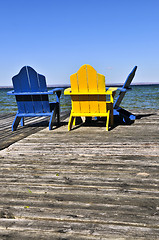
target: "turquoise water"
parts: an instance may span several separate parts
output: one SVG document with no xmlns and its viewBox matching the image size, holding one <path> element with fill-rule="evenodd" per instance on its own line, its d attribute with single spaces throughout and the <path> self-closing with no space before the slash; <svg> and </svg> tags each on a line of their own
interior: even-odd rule
<svg viewBox="0 0 159 240">
<path fill-rule="evenodd" d="M 154 109 L 158 110 L 159 108 L 159 84 L 157 85 L 148 85 L 132 86 L 132 90 L 128 91 L 125 96 L 120 106 L 123 107 L 128 110 L 139 109 Z M 17 107 L 16 103 L 15 98 L 14 96 L 8 96 L 6 92 L 12 89 L 8 89 L 0 88 L 0 112 L 1 114 L 10 113 L 16 113 L 17 111 Z M 71 101 L 70 96 L 66 96 L 62 93 L 60 102 L 61 110 L 61 111 L 70 110 L 71 108 Z M 55 95 L 49 95 L 49 98 L 50 102 L 55 100 Z M 118 93 L 117 91 L 116 95 L 116 97 Z"/>
</svg>

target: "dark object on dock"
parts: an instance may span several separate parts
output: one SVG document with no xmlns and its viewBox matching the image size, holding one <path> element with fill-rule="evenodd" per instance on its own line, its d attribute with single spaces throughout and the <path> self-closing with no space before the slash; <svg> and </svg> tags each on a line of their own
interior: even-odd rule
<svg viewBox="0 0 159 240">
<path fill-rule="evenodd" d="M 28 66 L 24 66 L 20 71 L 18 75 L 17 75 L 12 78 L 14 89 L 14 90 L 7 93 L 9 95 L 15 95 L 17 103 L 18 109 L 16 116 L 12 125 L 12 131 L 16 130 L 18 126 L 20 121 L 21 121 L 21 126 L 24 126 L 24 117 L 33 117 L 50 116 L 49 129 L 50 130 L 51 130 L 56 116 L 57 116 L 58 125 L 60 122 L 60 113 L 59 115 L 60 110 L 59 101 L 61 93 L 62 88 L 55 88 L 49 91 L 47 89 L 45 76 L 39 74 L 32 68 Z M 48 94 L 53 94 L 56 93 L 56 102 L 49 103 Z"/>
<path fill-rule="evenodd" d="M 113 109 L 114 107 L 113 115 L 115 116 L 119 116 L 122 121 L 126 123 L 130 123 L 128 122 L 133 121 L 136 119 L 136 116 L 128 111 L 118 106 L 121 104 L 121 103 L 127 91 L 131 90 L 130 85 L 135 75 L 136 69 L 137 71 L 137 67 L 136 65 L 128 76 L 122 88 L 117 89 L 120 90 L 119 94 L 114 104 Z"/>
</svg>

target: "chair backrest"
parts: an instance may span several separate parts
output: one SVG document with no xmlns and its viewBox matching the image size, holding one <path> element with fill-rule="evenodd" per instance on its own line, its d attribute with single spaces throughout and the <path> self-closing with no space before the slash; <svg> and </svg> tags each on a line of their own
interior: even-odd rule
<svg viewBox="0 0 159 240">
<path fill-rule="evenodd" d="M 81 67 L 78 71 L 78 72 L 70 76 L 71 87 L 71 91 L 74 92 L 86 93 L 87 92 L 105 92 L 105 76 L 102 75 L 97 73 L 95 69 L 91 66 L 87 64 L 86 64 L 82 66 Z"/>
<path fill-rule="evenodd" d="M 79 95 L 72 95 L 72 108 L 73 112 L 84 113 L 95 113 L 106 112 L 106 97 L 105 95 L 99 95 L 96 93 L 102 93 L 104 94 L 106 91 L 105 80 L 105 76 L 102 75 L 97 73 L 95 69 L 91 66 L 87 64 L 81 67 L 78 71 L 78 72 L 70 76 L 71 88 L 71 92 L 76 94 L 79 93 Z"/>
<path fill-rule="evenodd" d="M 32 68 L 28 66 L 24 66 L 20 71 L 18 75 L 14 76 L 12 79 L 13 84 L 15 93 L 24 93 L 24 95 L 16 95 L 16 99 L 19 113 L 39 113 L 50 112 L 50 108 L 49 103 L 48 94 L 41 95 L 40 92 L 47 92 L 47 88 L 46 83 L 45 76 L 39 74 Z M 37 92 L 37 96 L 36 94 L 32 95 L 33 92 Z"/>
<path fill-rule="evenodd" d="M 126 83 L 124 83 L 122 88 L 126 90 L 129 89 L 130 87 L 130 85 L 135 75 L 136 69 L 137 71 L 137 66 L 135 66 L 128 76 L 125 82 Z M 124 92 L 121 91 L 116 99 L 115 103 L 114 104 L 114 108 L 118 108 L 122 101 L 126 93 L 126 91 L 125 92 L 123 91 Z"/>
</svg>

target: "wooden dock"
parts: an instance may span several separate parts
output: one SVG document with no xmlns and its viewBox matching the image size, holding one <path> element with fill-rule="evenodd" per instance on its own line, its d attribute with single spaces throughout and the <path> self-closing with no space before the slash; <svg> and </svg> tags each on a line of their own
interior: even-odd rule
<svg viewBox="0 0 159 240">
<path fill-rule="evenodd" d="M 49 132 L 45 118 L 43 124 L 29 121 L 25 128 L 20 127 L 14 134 L 10 130 L 13 116 L 7 115 L 0 117 L 0 147 L 1 145 L 0 158 L 0 240 L 12 239 L 11 240 L 29 239 L 39 240 L 43 239 L 50 240 L 76 240 L 133 239 L 159 239 L 159 111 L 146 110 L 137 113 L 138 118 L 132 125 L 116 125 L 111 131 L 106 132 L 103 123 L 94 123 L 92 126 L 84 125 L 68 132 L 67 127 L 68 118 L 63 114 L 62 126 Z"/>
</svg>

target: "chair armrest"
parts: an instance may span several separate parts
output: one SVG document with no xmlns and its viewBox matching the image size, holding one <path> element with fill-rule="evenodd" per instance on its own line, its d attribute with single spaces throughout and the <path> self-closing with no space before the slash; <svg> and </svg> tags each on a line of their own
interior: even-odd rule
<svg viewBox="0 0 159 240">
<path fill-rule="evenodd" d="M 117 89 L 118 88 L 108 88 L 108 90 L 104 92 L 92 92 L 94 91 L 90 92 L 73 92 L 72 93 L 71 88 L 68 88 L 64 90 L 64 95 L 113 95 L 113 93 L 115 93 Z"/>
<path fill-rule="evenodd" d="M 126 92 L 130 90 L 132 90 L 132 88 L 118 88 L 117 90 L 121 91 L 122 92 Z"/>
<path fill-rule="evenodd" d="M 62 88 L 56 88 L 49 91 L 45 92 L 14 92 L 14 90 L 7 92 L 7 95 L 22 95 L 20 96 L 27 95 L 43 95 L 54 94 L 56 92 L 60 92 L 64 89 Z"/>
<path fill-rule="evenodd" d="M 55 88 L 50 90 L 49 89 L 48 94 L 53 94 L 57 92 L 60 92 L 64 89 L 62 88 Z"/>
<path fill-rule="evenodd" d="M 117 91 L 118 90 L 122 92 L 125 92 L 131 90 L 133 89 L 129 87 L 126 88 L 122 87 L 110 87 L 108 88 L 107 86 L 106 90 L 112 89 L 113 91 Z"/>
<path fill-rule="evenodd" d="M 20 96 L 27 95 L 48 95 L 48 92 L 14 92 L 14 90 L 6 93 L 9 95 L 22 95 Z"/>
<path fill-rule="evenodd" d="M 109 87 L 107 88 L 106 89 L 106 93 L 109 94 L 115 94 L 118 89 L 117 87 Z"/>
<path fill-rule="evenodd" d="M 7 95 L 15 95 L 14 92 L 14 90 L 10 90 L 12 91 L 7 92 Z"/>
<path fill-rule="evenodd" d="M 64 95 L 70 95 L 71 91 L 71 88 L 66 88 L 64 91 Z"/>
</svg>

